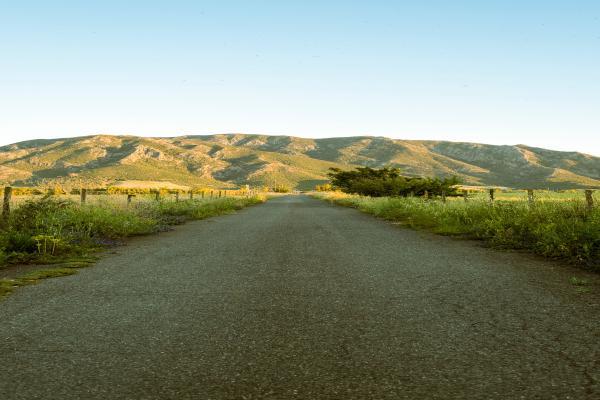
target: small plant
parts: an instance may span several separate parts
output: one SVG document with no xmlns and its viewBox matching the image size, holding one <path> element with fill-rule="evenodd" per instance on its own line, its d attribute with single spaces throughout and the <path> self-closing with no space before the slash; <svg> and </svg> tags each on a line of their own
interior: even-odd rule
<svg viewBox="0 0 600 400">
<path fill-rule="evenodd" d="M 44 255 L 51 254 L 49 255 L 54 255 L 56 251 L 57 247 L 62 241 L 60 238 L 50 235 L 36 235 L 31 238 L 36 241 L 37 250 L 39 254 Z"/>
<path fill-rule="evenodd" d="M 571 277 L 569 281 L 574 286 L 584 286 L 588 284 L 588 281 L 585 279 L 575 277 Z"/>
</svg>

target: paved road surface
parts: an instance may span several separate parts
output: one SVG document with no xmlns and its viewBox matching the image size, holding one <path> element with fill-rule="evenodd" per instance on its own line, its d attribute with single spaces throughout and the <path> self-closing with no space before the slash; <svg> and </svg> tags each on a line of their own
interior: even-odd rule
<svg viewBox="0 0 600 400">
<path fill-rule="evenodd" d="M 136 239 L 78 275 L 48 281 L 20 290 L 0 304 L 0 399 L 520 399 L 600 399 L 600 340 L 598 296 L 577 294 L 567 280 L 574 272 L 529 256 L 484 249 L 477 244 L 402 229 L 352 210 L 299 196 L 280 198 L 233 215 L 187 224 L 170 233 Z"/>
</svg>

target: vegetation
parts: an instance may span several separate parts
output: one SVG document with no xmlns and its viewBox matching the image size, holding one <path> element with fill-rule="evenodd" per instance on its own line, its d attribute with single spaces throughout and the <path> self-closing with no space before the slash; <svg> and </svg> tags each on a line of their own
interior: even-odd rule
<svg viewBox="0 0 600 400">
<path fill-rule="evenodd" d="M 328 175 L 331 179 L 332 186 L 339 189 L 344 192 L 376 197 L 389 196 L 420 196 L 424 195 L 433 196 L 447 196 L 458 195 L 456 186 L 460 181 L 455 177 L 441 179 L 437 178 L 432 178 L 410 177 L 402 176 L 399 169 L 386 167 L 381 169 L 375 169 L 368 167 L 360 167 L 352 171 L 343 171 L 337 168 L 331 168 Z"/>
<path fill-rule="evenodd" d="M 288 187 L 284 185 L 276 185 L 270 188 L 269 187 L 269 191 L 276 193 L 287 193 L 291 192 L 291 189 Z"/>
<path fill-rule="evenodd" d="M 320 192 L 325 192 L 332 191 L 334 190 L 332 185 L 330 183 L 326 183 L 324 184 L 316 185 L 314 189 L 315 191 Z"/>
<path fill-rule="evenodd" d="M 71 275 L 75 274 L 79 268 L 84 268 L 93 264 L 93 261 L 85 260 L 87 261 L 70 262 L 66 262 L 54 268 L 46 268 L 30 272 L 23 275 L 16 279 L 0 279 L 0 299 L 5 296 L 13 292 L 18 287 L 30 285 L 38 283 L 41 279 L 46 279 Z"/>
<path fill-rule="evenodd" d="M 429 230 L 440 234 L 455 235 L 484 240 L 494 247 L 516 249 L 526 249 L 550 258 L 567 259 L 581 266 L 600 271 L 600 208 L 589 209 L 583 201 L 550 201 L 536 202 L 531 205 L 522 201 L 496 201 L 493 205 L 486 201 L 435 201 L 412 197 L 384 197 L 376 198 L 345 194 L 338 192 L 316 193 L 315 196 L 341 205 L 352 207 L 385 219 L 400 222 L 409 227 Z"/>
<path fill-rule="evenodd" d="M 129 181 L 125 186 L 130 187 L 132 181 L 145 181 L 168 182 L 184 186 L 197 186 L 234 189 L 245 183 L 255 187 L 284 185 L 292 189 L 307 190 L 327 182 L 327 172 L 329 168 L 351 169 L 360 166 L 382 167 L 386 165 L 400 166 L 404 172 L 412 176 L 445 176 L 458 175 L 462 181 L 471 185 L 528 188 L 589 188 L 600 187 L 600 158 L 573 152 L 560 152 L 522 146 L 497 146 L 468 143 L 398 140 L 379 137 L 359 137 L 312 139 L 283 136 L 228 134 L 221 135 L 168 138 L 149 138 L 101 135 L 62 139 L 31 141 L 0 147 L 0 183 L 4 185 L 54 187 L 58 184 L 65 189 L 86 187 L 108 187 L 118 182 Z"/>
<path fill-rule="evenodd" d="M 126 237 L 157 232 L 165 229 L 169 226 L 189 220 L 199 219 L 231 212 L 249 205 L 264 201 L 264 197 L 260 196 L 234 198 L 230 197 L 211 200 L 151 201 L 132 203 L 129 207 L 108 202 L 92 205 L 80 205 L 73 201 L 50 196 L 39 199 L 26 201 L 13 211 L 0 230 L 0 264 L 13 263 L 53 263 L 68 260 L 74 257 L 87 257 L 96 249 L 117 243 Z"/>
</svg>

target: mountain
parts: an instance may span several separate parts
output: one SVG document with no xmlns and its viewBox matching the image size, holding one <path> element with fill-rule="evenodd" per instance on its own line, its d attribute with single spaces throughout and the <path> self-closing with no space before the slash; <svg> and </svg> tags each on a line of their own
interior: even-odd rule
<svg viewBox="0 0 600 400">
<path fill-rule="evenodd" d="M 125 180 L 168 181 L 176 184 L 227 188 L 247 184 L 254 186 L 278 184 L 301 189 L 308 189 L 327 180 L 326 173 L 329 167 L 348 169 L 358 166 L 382 167 L 389 166 L 399 167 L 407 175 L 441 176 L 458 175 L 465 184 L 525 188 L 589 188 L 600 187 L 600 158 L 581 153 L 554 151 L 521 145 L 505 146 L 439 141 L 396 140 L 382 137 L 354 137 L 311 139 L 297 137 L 235 134 L 154 138 L 100 135 L 71 138 L 27 141 L 0 147 L 0 182 L 19 186 L 64 183 L 104 185 Z"/>
</svg>

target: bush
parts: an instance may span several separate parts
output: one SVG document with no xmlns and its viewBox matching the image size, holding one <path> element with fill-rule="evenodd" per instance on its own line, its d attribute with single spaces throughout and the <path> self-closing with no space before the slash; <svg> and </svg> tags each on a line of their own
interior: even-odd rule
<svg viewBox="0 0 600 400">
<path fill-rule="evenodd" d="M 337 168 L 330 168 L 328 175 L 331 178 L 333 187 L 341 190 L 342 192 L 375 197 L 392 196 L 442 196 L 440 195 L 453 196 L 458 195 L 456 186 L 460 181 L 455 177 L 441 179 L 437 178 L 409 177 L 402 176 L 399 169 L 395 168 L 389 168 L 375 169 L 367 167 L 360 167 L 353 171 L 343 171 Z"/>
<path fill-rule="evenodd" d="M 11 229 L 2 234 L 0 237 L 1 244 L 0 245 L 4 252 L 14 253 L 12 252 L 21 253 L 31 253 L 36 251 L 36 243 L 31 234 L 24 232 Z"/>
<path fill-rule="evenodd" d="M 327 183 L 327 184 L 316 185 L 315 187 L 315 191 L 322 192 L 324 192 L 333 191 L 333 187 L 332 185 Z"/>
<path fill-rule="evenodd" d="M 282 185 L 278 185 L 271 188 L 272 193 L 273 192 L 278 193 L 287 193 L 291 192 L 291 189 L 289 187 Z"/>
</svg>

